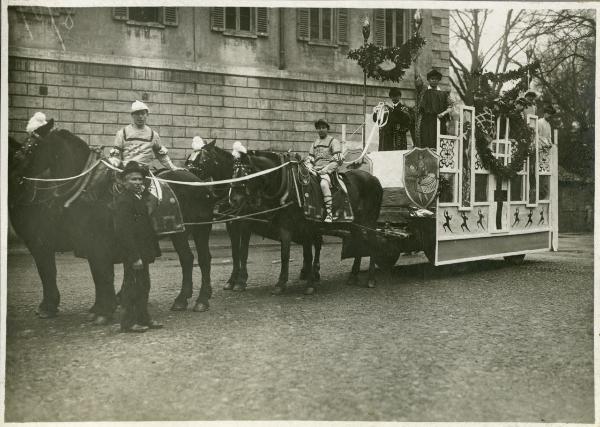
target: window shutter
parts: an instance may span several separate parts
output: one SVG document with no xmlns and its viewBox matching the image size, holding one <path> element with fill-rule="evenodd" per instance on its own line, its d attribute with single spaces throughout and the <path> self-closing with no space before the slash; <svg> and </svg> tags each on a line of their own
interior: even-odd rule
<svg viewBox="0 0 600 427">
<path fill-rule="evenodd" d="M 163 7 L 162 9 L 163 19 L 163 23 L 164 25 L 173 26 L 177 26 L 178 24 L 178 17 L 177 8 L 175 7 Z"/>
<path fill-rule="evenodd" d="M 211 29 L 215 31 L 224 31 L 225 24 L 224 20 L 225 16 L 225 7 L 211 7 L 210 15 L 211 23 Z"/>
<path fill-rule="evenodd" d="M 337 43 L 341 45 L 348 45 L 348 9 L 336 9 L 337 15 Z"/>
<path fill-rule="evenodd" d="M 385 37 L 385 9 L 374 9 L 373 28 L 372 27 L 373 34 L 373 43 L 378 46 L 383 46 Z"/>
<path fill-rule="evenodd" d="M 297 37 L 299 40 L 308 41 L 309 39 L 309 16 L 310 16 L 308 8 L 296 8 L 297 20 Z"/>
<path fill-rule="evenodd" d="M 113 18 L 117 20 L 125 20 L 125 21 L 129 19 L 129 11 L 127 7 L 114 7 L 112 11 L 113 11 Z"/>
<path fill-rule="evenodd" d="M 257 35 L 262 36 L 268 36 L 268 17 L 269 12 L 268 8 L 264 7 L 256 8 L 256 29 Z"/>
</svg>

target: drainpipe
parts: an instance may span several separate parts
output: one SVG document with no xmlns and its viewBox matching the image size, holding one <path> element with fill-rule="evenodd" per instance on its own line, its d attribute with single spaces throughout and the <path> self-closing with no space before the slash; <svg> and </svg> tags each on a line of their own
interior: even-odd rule
<svg viewBox="0 0 600 427">
<path fill-rule="evenodd" d="M 286 69 L 285 52 L 285 43 L 284 20 L 284 8 L 279 7 L 278 11 L 279 13 L 278 19 L 279 23 L 278 22 L 279 38 L 279 70 L 283 70 Z"/>
</svg>

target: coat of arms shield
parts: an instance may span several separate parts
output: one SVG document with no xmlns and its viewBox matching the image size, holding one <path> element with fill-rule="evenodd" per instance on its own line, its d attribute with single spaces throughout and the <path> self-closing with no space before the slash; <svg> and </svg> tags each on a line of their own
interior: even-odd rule
<svg viewBox="0 0 600 427">
<path fill-rule="evenodd" d="M 404 154 L 404 176 L 405 190 L 408 197 L 417 207 L 425 209 L 429 207 L 436 197 L 439 183 L 439 159 L 437 154 L 432 150 L 428 148 L 415 148 Z"/>
</svg>

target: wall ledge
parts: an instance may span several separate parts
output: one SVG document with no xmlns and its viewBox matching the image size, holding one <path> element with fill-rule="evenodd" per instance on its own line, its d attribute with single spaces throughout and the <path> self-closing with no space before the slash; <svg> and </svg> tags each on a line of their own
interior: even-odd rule
<svg viewBox="0 0 600 427">
<path fill-rule="evenodd" d="M 199 64 L 188 61 L 167 60 L 151 58 L 135 58 L 109 55 L 63 52 L 55 50 L 18 47 L 11 47 L 8 52 L 9 56 L 31 59 L 88 63 L 107 65 L 127 66 L 156 69 L 222 74 L 247 77 L 283 79 L 327 83 L 358 85 L 364 84 L 360 68 L 356 65 L 357 77 L 350 79 L 324 74 L 317 76 L 305 73 L 299 73 L 286 70 L 271 70 L 248 67 L 221 66 L 217 65 Z M 381 82 L 370 79 L 367 83 L 369 87 L 388 87 L 393 85 L 403 89 L 414 90 L 413 79 L 414 73 L 412 68 L 407 71 L 405 79 L 397 83 Z"/>
</svg>

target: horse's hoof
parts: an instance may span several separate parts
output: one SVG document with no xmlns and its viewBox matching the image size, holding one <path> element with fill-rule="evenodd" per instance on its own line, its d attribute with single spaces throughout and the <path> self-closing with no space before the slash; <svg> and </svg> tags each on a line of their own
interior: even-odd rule
<svg viewBox="0 0 600 427">
<path fill-rule="evenodd" d="M 315 292 L 315 288 L 311 286 L 307 286 L 304 291 L 304 294 L 307 295 L 313 295 Z"/>
<path fill-rule="evenodd" d="M 172 311 L 185 311 L 187 308 L 188 304 L 187 300 L 178 300 L 176 299 L 172 305 L 170 309 Z"/>
<path fill-rule="evenodd" d="M 374 280 L 369 280 L 367 283 L 367 288 L 375 288 L 376 286 L 376 281 Z"/>
<path fill-rule="evenodd" d="M 244 284 L 236 284 L 233 288 L 232 290 L 236 292 L 241 292 L 245 291 L 246 287 L 246 285 Z"/>
<path fill-rule="evenodd" d="M 101 315 L 97 315 L 93 322 L 93 325 L 98 326 L 104 326 L 109 324 L 110 322 L 110 318 L 106 316 Z"/>
<path fill-rule="evenodd" d="M 232 282 L 228 282 L 223 288 L 223 290 L 233 290 L 234 288 L 234 284 Z"/>
<path fill-rule="evenodd" d="M 357 286 L 359 282 L 358 281 L 358 277 L 354 276 L 351 276 L 347 279 L 346 284 L 348 286 Z"/>
<path fill-rule="evenodd" d="M 276 286 L 271 290 L 271 294 L 274 295 L 281 295 L 284 291 L 284 287 L 282 286 Z"/>
<path fill-rule="evenodd" d="M 196 312 L 204 312 L 209 310 L 209 305 L 206 303 L 200 302 L 196 302 L 196 303 L 193 308 L 193 311 Z"/>
<path fill-rule="evenodd" d="M 55 311 L 51 311 L 43 309 L 38 309 L 36 312 L 37 316 L 42 319 L 46 319 L 53 318 L 57 316 L 57 312 Z"/>
<path fill-rule="evenodd" d="M 97 314 L 93 312 L 91 312 L 87 314 L 86 319 L 88 322 L 92 322 L 96 320 Z"/>
</svg>

